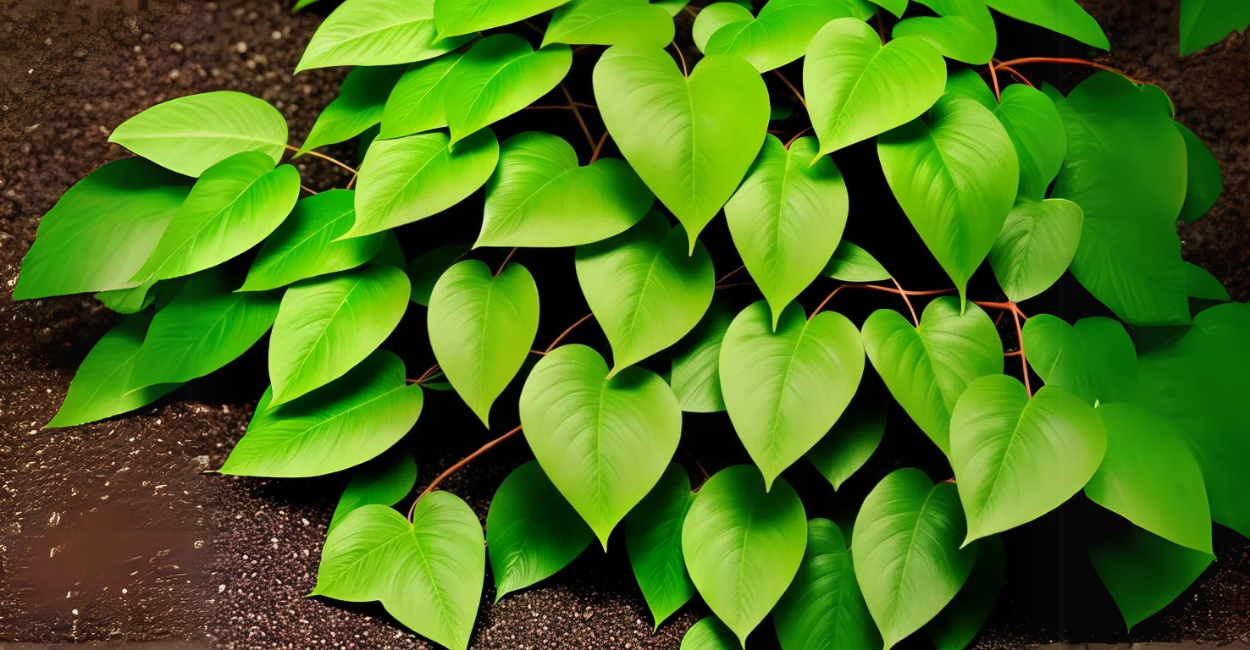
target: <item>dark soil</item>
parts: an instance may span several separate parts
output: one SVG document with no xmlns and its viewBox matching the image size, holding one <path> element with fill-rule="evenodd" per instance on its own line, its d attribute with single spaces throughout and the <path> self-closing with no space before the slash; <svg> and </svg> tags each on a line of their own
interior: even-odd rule
<svg viewBox="0 0 1250 650">
<path fill-rule="evenodd" d="M 89 296 L 13 304 L 4 290 L 0 299 L 0 564 L 0 640 L 46 643 L 87 640 L 203 639 L 221 648 L 424 648 L 430 646 L 394 622 L 376 605 L 348 605 L 303 597 L 313 588 L 318 557 L 341 478 L 300 481 L 239 480 L 212 473 L 244 430 L 264 381 L 251 357 L 130 416 L 70 429 L 41 430 L 56 410 L 78 363 L 114 318 Z M 342 70 L 289 74 L 322 15 L 289 13 L 290 0 L 167 1 L 163 0 L 67 1 L 62 7 L 40 0 L 0 0 L 0 278 L 10 290 L 41 216 L 70 185 L 101 164 L 125 154 L 106 142 L 110 129 L 145 107 L 176 96 L 228 87 L 268 99 L 288 117 L 292 142 L 302 141 L 320 109 L 334 97 Z M 1250 152 L 1250 40 L 1240 37 L 1181 61 L 1176 54 L 1175 0 L 1085 0 L 1117 48 L 1112 63 L 1166 88 L 1177 104 L 1178 117 L 1210 145 L 1224 166 L 1226 193 L 1212 214 L 1184 230 L 1186 256 L 1224 280 L 1236 299 L 1250 298 L 1247 229 Z M 473 647 L 486 649 L 567 648 L 677 648 L 684 630 L 704 612 L 689 606 L 656 634 L 619 548 L 608 556 L 593 550 L 556 578 L 483 608 Z M 1008 594 L 978 648 L 1016 648 L 1061 637 L 1104 641 L 1202 639 L 1223 643 L 1250 635 L 1250 561 L 1244 541 L 1220 536 L 1220 562 L 1179 601 L 1130 635 L 1085 628 L 1072 603 L 1090 599 L 1099 615 L 1115 615 L 1104 593 L 1056 583 L 1050 569 L 1012 573 Z M 482 514 L 502 477 L 525 456 L 503 451 L 443 483 Z M 482 441 L 482 435 L 455 433 L 431 453 L 422 439 L 420 484 Z M 306 185 L 318 190 L 343 184 L 344 173 L 313 159 L 299 164 Z M 437 423 L 452 406 L 430 406 L 422 420 Z M 1080 72 L 1037 70 L 1040 79 Z"/>
</svg>

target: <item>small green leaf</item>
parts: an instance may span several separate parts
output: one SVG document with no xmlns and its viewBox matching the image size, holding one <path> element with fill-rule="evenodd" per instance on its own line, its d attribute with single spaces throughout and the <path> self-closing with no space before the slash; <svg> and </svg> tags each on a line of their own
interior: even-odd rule
<svg viewBox="0 0 1250 650">
<path fill-rule="evenodd" d="M 1223 284 L 1209 272 L 1195 265 L 1186 262 L 1187 278 L 1187 292 L 1190 298 L 1223 302 L 1231 299 Z"/>
<path fill-rule="evenodd" d="M 1003 586 L 1006 560 L 1004 547 L 1000 537 L 984 538 L 980 543 L 976 562 L 971 573 L 960 591 L 943 612 L 926 626 L 927 633 L 937 650 L 963 650 L 975 640 L 983 624 L 994 609 Z"/>
<path fill-rule="evenodd" d="M 1094 568 L 1116 603 L 1129 630 L 1172 602 L 1190 587 L 1216 558 L 1212 555 L 1175 544 L 1126 522 L 1115 522 L 1113 527 L 1104 526 L 1095 532 L 1100 535 L 1090 543 L 1089 555 Z"/>
<path fill-rule="evenodd" d="M 989 252 L 989 260 L 1001 287 L 1011 301 L 1020 302 L 1036 296 L 1048 289 L 1059 280 L 1074 258 L 1081 235 L 1084 218 L 1079 205 L 1064 199 L 1048 199 L 1038 202 L 1024 200 L 1017 203 L 1009 213 L 1001 231 Z"/>
<path fill-rule="evenodd" d="M 297 155 L 325 145 L 343 142 L 357 136 L 381 121 L 388 97 L 404 70 L 404 66 L 382 66 L 378 67 L 357 67 L 347 74 L 340 89 L 339 96 L 322 111 Z"/>
<path fill-rule="evenodd" d="M 812 464 L 832 485 L 835 491 L 868 461 L 883 439 L 886 423 L 886 410 L 883 403 L 872 402 L 867 398 L 854 399 L 829 432 L 807 452 L 806 457 Z"/>
<path fill-rule="evenodd" d="M 888 11 L 897 18 L 901 18 L 908 6 L 908 0 L 872 0 L 875 4 Z"/>
<path fill-rule="evenodd" d="M 685 565 L 681 540 L 683 524 L 694 498 L 686 471 L 678 465 L 670 464 L 655 487 L 626 517 L 626 544 L 633 572 L 653 617 L 656 628 L 688 601 L 695 593 Z"/>
<path fill-rule="evenodd" d="M 741 647 L 733 632 L 714 616 L 709 616 L 700 620 L 688 629 L 683 638 L 679 650 L 740 650 Z"/>
<path fill-rule="evenodd" d="M 702 52 L 706 52 L 708 40 L 721 28 L 734 23 L 745 23 L 755 20 L 750 7 L 735 1 L 721 1 L 712 3 L 701 9 L 695 18 L 691 33 L 692 39 L 698 49 Z"/>
<path fill-rule="evenodd" d="M 412 260 L 408 266 L 408 274 L 412 283 L 412 291 L 411 300 L 418 304 L 428 306 L 433 288 L 438 280 L 446 270 L 462 258 L 471 248 L 467 243 L 442 245 Z"/>
<path fill-rule="evenodd" d="M 1000 106 L 999 101 L 995 96 L 986 81 L 978 71 L 967 67 L 961 67 L 948 73 L 945 92 L 958 94 L 975 100 L 987 109 L 994 111 Z"/>
<path fill-rule="evenodd" d="M 1075 0 L 1049 0 L 1042 2 L 1035 0 L 985 0 L 989 7 L 1008 16 L 1070 37 L 1088 45 L 1104 50 L 1110 50 L 1110 44 L 1101 27 Z"/>
<path fill-rule="evenodd" d="M 905 19 L 895 25 L 891 35 L 896 39 L 911 36 L 926 41 L 946 57 L 969 64 L 980 65 L 989 63 L 997 46 L 997 36 L 994 22 L 983 0 L 914 0 L 933 10 L 938 16 L 918 16 Z"/>
<path fill-rule="evenodd" d="M 991 108 L 1014 144 L 1019 159 L 1020 179 L 1017 200 L 1041 201 L 1045 197 L 1047 189 L 1060 171 L 1067 151 L 1067 140 L 1063 122 L 1053 102 L 1040 91 L 1025 85 L 1013 84 L 1002 91 L 1001 102 L 996 102 Z"/>
<path fill-rule="evenodd" d="M 1180 0 L 1180 52 L 1182 56 L 1194 53 L 1224 39 L 1232 33 L 1245 30 L 1250 24 L 1250 6 L 1236 0 Z"/>
<path fill-rule="evenodd" d="M 670 384 L 684 412 L 708 413 L 724 411 L 726 407 L 722 393 L 719 372 L 722 342 L 734 315 L 723 302 L 715 299 L 698 325 L 673 350 Z"/>
<path fill-rule="evenodd" d="M 1132 340 L 1117 321 L 1100 317 L 1082 319 L 1071 327 L 1059 318 L 1046 314 L 1040 314 L 1027 320 L 1023 328 L 1024 345 L 1031 367 L 1047 385 L 1060 387 L 1077 396 L 1090 406 L 1134 399 L 1137 387 L 1137 357 Z"/>
<path fill-rule="evenodd" d="M 1179 218 L 1187 223 L 1192 223 L 1207 213 L 1216 205 L 1223 190 L 1223 178 L 1220 164 L 1208 147 L 1189 129 L 1177 122 L 1176 127 L 1184 138 L 1187 156 L 1187 187 L 1185 200 Z"/>
<path fill-rule="evenodd" d="M 708 55 L 727 54 L 741 56 L 763 73 L 786 65 L 802 57 L 808 45 L 821 27 L 832 20 L 840 18 L 869 19 L 875 11 L 865 0 L 826 0 L 819 2 L 808 0 L 769 0 L 759 12 L 758 17 L 747 15 L 745 19 L 731 22 L 718 27 L 707 40 L 702 50 Z"/>
<path fill-rule="evenodd" d="M 469 38 L 447 38 L 448 34 L 435 30 L 435 0 L 346 0 L 317 28 L 294 72 L 323 67 L 405 64 L 433 58 L 456 49 Z"/>
<path fill-rule="evenodd" d="M 832 256 L 820 274 L 846 282 L 876 282 L 890 279 L 891 275 L 872 255 L 862 248 L 844 239 L 839 242 Z"/>
<path fill-rule="evenodd" d="M 534 50 L 524 38 L 511 34 L 498 34 L 484 38 L 473 45 L 448 74 L 444 98 L 444 106 L 453 145 L 482 128 L 521 110 L 554 89 L 567 74 L 572 62 L 571 50 L 566 45 L 554 45 Z"/>
<path fill-rule="evenodd" d="M 806 551 L 798 573 L 773 612 L 777 635 L 783 650 L 821 650 L 825 648 L 851 648 L 870 650 L 881 647 L 882 641 L 865 603 L 855 576 L 852 558 L 843 534 L 833 522 L 826 519 L 813 519 L 808 522 Z"/>
<path fill-rule="evenodd" d="M 379 138 L 388 139 L 427 131 L 447 126 L 444 100 L 448 77 L 462 59 L 462 54 L 453 53 L 435 59 L 411 64 L 404 72 L 389 95 L 382 113 Z"/>
<path fill-rule="evenodd" d="M 675 30 L 672 15 L 663 7 L 649 3 L 645 0 L 573 0 L 556 11 L 546 31 L 543 41 L 544 46 L 552 43 L 610 45 L 620 44 L 662 48 L 674 39 Z"/>
<path fill-rule="evenodd" d="M 463 35 L 516 23 L 565 4 L 569 0 L 432 0 L 435 20 L 440 37 L 445 39 L 451 36 Z"/>
<path fill-rule="evenodd" d="M 355 469 L 336 506 L 328 529 L 332 531 L 349 513 L 361 507 L 372 504 L 391 506 L 397 504 L 412 492 L 417 476 L 417 467 L 412 455 L 405 451 L 395 451 L 384 455 Z"/>
</svg>

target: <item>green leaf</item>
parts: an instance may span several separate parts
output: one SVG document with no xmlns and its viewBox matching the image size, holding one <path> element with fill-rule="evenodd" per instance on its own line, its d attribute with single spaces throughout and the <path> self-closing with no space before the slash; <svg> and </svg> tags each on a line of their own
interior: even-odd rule
<svg viewBox="0 0 1250 650">
<path fill-rule="evenodd" d="M 862 397 L 854 399 L 832 428 L 806 455 L 808 460 L 832 485 L 835 491 L 868 461 L 883 439 L 886 423 L 885 404 Z"/>
<path fill-rule="evenodd" d="M 763 474 L 766 490 L 781 472 L 803 456 L 828 432 L 849 404 L 862 378 L 865 363 L 861 339 L 852 322 L 836 312 L 821 312 L 808 319 L 801 305 L 793 304 L 783 312 L 774 332 L 766 304 L 760 301 L 744 309 L 730 325 L 721 348 L 720 379 L 731 422 L 752 459 Z"/>
<path fill-rule="evenodd" d="M 264 242 L 252 264 L 240 291 L 259 291 L 277 288 L 305 279 L 358 267 L 373 258 L 381 248 L 385 235 L 381 233 L 339 241 L 334 241 L 348 232 L 354 221 L 354 191 L 334 189 L 298 201 L 292 212 Z"/>
<path fill-rule="evenodd" d="M 1205 144 L 1190 129 L 1177 122 L 1176 126 L 1185 141 L 1187 157 L 1187 184 L 1186 195 L 1179 219 L 1188 223 L 1192 223 L 1207 213 L 1216 205 L 1223 190 L 1223 177 L 1219 162 Z"/>
<path fill-rule="evenodd" d="M 820 274 L 846 282 L 876 282 L 890 279 L 891 275 L 872 255 L 862 248 L 844 239 L 838 243 L 832 256 Z"/>
<path fill-rule="evenodd" d="M 325 145 L 343 142 L 357 136 L 381 121 L 388 97 L 404 70 L 404 66 L 383 66 L 379 67 L 356 67 L 345 77 L 338 96 L 322 111 L 297 155 Z"/>
<path fill-rule="evenodd" d="M 676 464 L 670 464 L 655 487 L 626 517 L 626 542 L 632 569 L 653 617 L 656 629 L 694 595 L 694 587 L 688 575 L 682 550 L 682 530 L 685 519 L 694 498 L 686 471 Z"/>
<path fill-rule="evenodd" d="M 1011 301 L 1020 302 L 1036 296 L 1047 290 L 1062 277 L 1074 258 L 1081 235 L 1084 216 L 1079 205 L 1064 199 L 1048 199 L 1038 202 L 1026 200 L 1018 202 L 1010 211 L 1001 231 L 989 252 L 989 260 L 1001 287 Z"/>
<path fill-rule="evenodd" d="M 585 550 L 594 539 L 594 535 L 546 476 L 537 461 L 530 461 L 514 470 L 502 483 L 491 500 L 486 523 L 486 538 L 492 574 L 496 584 L 495 603 L 507 594 L 532 585 L 553 575 L 566 566 Z"/>
<path fill-rule="evenodd" d="M 411 300 L 418 304 L 428 306 L 434 286 L 442 274 L 466 254 L 470 249 L 470 245 L 464 243 L 443 245 L 428 252 L 414 259 L 408 266 L 408 274 L 412 283 L 412 291 Z"/>
<path fill-rule="evenodd" d="M 1057 386 L 1045 386 L 1031 398 L 1019 380 L 1003 375 L 989 375 L 970 383 L 959 399 L 951 415 L 951 461 L 968 528 L 965 546 L 975 540 L 1023 525 L 1059 507 L 1082 489 L 1098 469 L 1107 449 L 1107 435 L 1093 407 Z"/>
<path fill-rule="evenodd" d="M 19 300 L 77 293 L 130 288 L 138 284 L 130 281 L 155 249 L 163 232 L 191 190 L 188 180 L 138 158 L 129 158 L 105 164 L 71 187 L 40 220 L 36 237 L 22 264 L 12 298 Z"/>
<path fill-rule="evenodd" d="M 516 375 L 529 355 L 539 325 L 539 293 L 533 277 L 525 267 L 518 264 L 508 264 L 495 276 L 483 262 L 467 259 L 452 266 L 440 277 L 431 294 L 428 315 L 428 328 L 430 344 L 440 367 L 458 394 L 488 428 L 491 405 Z"/>
<path fill-rule="evenodd" d="M 372 504 L 391 506 L 397 504 L 412 492 L 417 476 L 417 466 L 411 454 L 405 451 L 397 451 L 386 454 L 355 469 L 336 506 L 328 529 L 332 531 L 349 513 L 361 507 Z"/>
<path fill-rule="evenodd" d="M 407 384 L 404 363 L 391 352 L 379 350 L 340 378 L 294 401 L 274 406 L 269 402 L 273 391 L 268 391 L 257 407 L 257 414 L 221 469 L 224 474 L 276 477 L 297 477 L 318 476 L 353 467 L 380 455 L 402 438 L 415 424 L 422 409 L 423 395 L 420 386 Z"/>
<path fill-rule="evenodd" d="M 1001 105 L 980 73 L 972 68 L 961 67 L 950 72 L 947 78 L 945 92 L 958 94 L 975 100 L 987 109 L 994 111 Z M 1063 137 L 1061 124 L 1059 137 Z"/>
<path fill-rule="evenodd" d="M 187 275 L 210 268 L 244 253 L 270 235 L 292 211 L 300 191 L 299 173 L 292 165 L 282 165 L 275 169 L 269 157 L 259 152 L 245 152 L 226 159 L 205 171 L 169 224 L 151 255 L 133 278 L 138 283 L 153 278 L 160 280 Z"/>
<path fill-rule="evenodd" d="M 239 153 L 254 151 L 262 152 L 274 165 L 280 160 L 287 141 L 287 126 L 282 114 L 266 101 L 234 91 L 216 91 L 172 99 L 149 108 L 118 126 L 109 137 L 109 142 L 121 145 L 135 153 L 175 172 L 194 177 L 223 160 Z"/>
<path fill-rule="evenodd" d="M 842 533 L 834 523 L 826 519 L 813 519 L 808 522 L 806 550 L 799 572 L 772 614 L 782 650 L 820 650 L 826 648 L 853 648 L 868 650 L 881 647 L 881 638 L 874 624 L 856 580 L 851 554 Z"/>
<path fill-rule="evenodd" d="M 483 39 L 472 46 L 448 74 L 444 98 L 444 106 L 453 145 L 482 128 L 521 110 L 554 89 L 567 74 L 572 62 L 571 50 L 566 45 L 554 45 L 534 50 L 524 38 L 511 34 L 497 34 Z"/>
<path fill-rule="evenodd" d="M 740 650 L 741 646 L 731 630 L 715 616 L 709 616 L 700 620 L 688 629 L 683 638 L 679 650 Z"/>
<path fill-rule="evenodd" d="M 896 38 L 883 47 L 878 33 L 859 19 L 847 18 L 828 22 L 815 36 L 808 47 L 804 65 L 803 82 L 813 127 L 820 140 L 820 154 L 826 154 L 893 129 L 920 116 L 936 102 L 943 92 L 946 79 L 946 67 L 940 53 L 929 44 L 915 37 Z"/>
<path fill-rule="evenodd" d="M 776 605 L 798 572 L 806 544 L 807 522 L 803 506 L 796 493 L 784 480 L 779 480 L 769 491 L 755 467 L 739 465 L 719 471 L 701 487 L 686 517 L 682 532 L 682 548 L 691 579 L 712 612 L 729 627 L 742 643 Z"/>
<path fill-rule="evenodd" d="M 994 609 L 1003 586 L 1006 560 L 1003 544 L 999 537 L 990 537 L 981 541 L 976 562 L 971 573 L 960 591 L 942 613 L 926 626 L 927 633 L 937 650 L 963 650 L 975 640 L 984 622 Z"/>
<path fill-rule="evenodd" d="M 499 27 L 519 22 L 565 4 L 569 0 L 432 0 L 434 7 L 434 17 L 440 37 L 445 38 Z"/>
<path fill-rule="evenodd" d="M 271 337 L 268 360 L 269 375 L 273 386 L 273 405 L 289 402 L 344 375 L 378 348 L 398 325 L 409 303 L 410 287 L 406 274 L 402 270 L 386 265 L 372 265 L 329 276 L 303 281 L 289 288 L 284 294 Z"/>
<path fill-rule="evenodd" d="M 659 376 L 640 368 L 628 368 L 609 379 L 608 366 L 596 352 L 582 345 L 563 345 L 544 356 L 532 370 L 521 393 L 519 409 L 525 437 L 546 474 L 597 535 L 605 549 L 612 529 L 656 485 L 676 450 L 681 430 L 681 415 L 675 396 Z"/>
<path fill-rule="evenodd" d="M 1019 173 L 1016 151 L 1009 136 L 993 114 L 975 101 L 956 94 L 943 96 L 926 115 L 878 138 L 878 151 L 884 173 L 895 197 L 929 249 L 953 281 L 964 300 L 967 281 L 986 257 L 1002 229 L 1017 193 Z"/>
<path fill-rule="evenodd" d="M 698 325 L 673 350 L 670 384 L 684 412 L 708 413 L 724 411 L 726 407 L 722 393 L 719 373 L 722 342 L 734 315 L 723 302 L 714 299 L 712 304 Z"/>
<path fill-rule="evenodd" d="M 1106 457 L 1084 491 L 1091 500 L 1124 517 L 1138 526 L 1171 542 L 1208 554 L 1212 553 L 1211 518 L 1202 469 L 1189 443 L 1176 425 L 1141 406 L 1130 404 L 1101 405 L 1097 412 L 1105 426 L 1108 440 Z"/>
<path fill-rule="evenodd" d="M 986 0 L 986 4 L 991 8 L 1010 17 L 1065 35 L 1088 45 L 1104 50 L 1110 50 L 1110 44 L 1101 27 L 1075 0 L 1048 0 L 1042 3 L 1035 0 Z"/>
<path fill-rule="evenodd" d="M 573 0 L 556 11 L 546 31 L 543 41 L 543 46 L 553 43 L 611 45 L 623 44 L 644 47 L 663 48 L 674 39 L 675 29 L 672 15 L 663 7 L 643 0 Z"/>
<path fill-rule="evenodd" d="M 1014 144 L 1019 160 L 1020 178 L 1018 195 L 1020 200 L 1040 201 L 1045 197 L 1047 189 L 1061 169 L 1067 150 L 1067 140 L 1063 122 L 1053 102 L 1042 92 L 1023 84 L 1013 84 L 1003 90 L 1001 102 L 996 102 L 991 108 Z"/>
<path fill-rule="evenodd" d="M 682 75 L 669 55 L 662 50 L 618 45 L 604 53 L 595 67 L 593 78 L 596 101 L 608 130 L 623 155 L 646 184 L 684 226 L 690 238 L 689 251 L 694 252 L 696 237 L 728 200 L 747 172 L 765 138 L 770 110 L 767 89 L 754 68 L 736 56 L 709 56 L 702 59 L 688 78 Z"/>
<path fill-rule="evenodd" d="M 456 38 L 435 29 L 435 0 L 346 0 L 317 28 L 294 72 L 323 67 L 403 64 L 429 59 L 454 50 L 468 41 L 468 37 Z"/>
<path fill-rule="evenodd" d="M 1052 95 L 1063 117 L 1069 144 L 1067 158 L 1052 192 L 1052 197 L 1070 199 L 1082 208 L 1085 217 L 1082 237 L 1070 270 L 1079 282 L 1121 319 L 1132 325 L 1162 325 L 1189 322 L 1184 272 L 1175 224 L 1185 196 L 1185 142 L 1171 119 L 1131 82 L 1116 74 L 1099 72 L 1078 86 L 1065 100 Z"/>
<path fill-rule="evenodd" d="M 750 7 L 735 1 L 720 1 L 708 5 L 700 10 L 694 20 L 691 31 L 692 40 L 701 52 L 706 52 L 708 42 L 713 35 L 723 27 L 736 23 L 747 23 L 754 20 Z"/>
<path fill-rule="evenodd" d="M 618 159 L 601 159 L 585 167 L 579 167 L 576 153 L 569 143 L 558 136 L 541 132 L 525 132 L 503 142 L 496 172 L 486 187 L 486 201 L 481 232 L 475 246 L 524 247 L 560 247 L 594 243 L 623 232 L 645 217 L 655 198 L 627 163 Z"/>
<path fill-rule="evenodd" d="M 1100 317 L 1082 319 L 1071 327 L 1059 318 L 1046 314 L 1040 314 L 1027 320 L 1023 328 L 1024 345 L 1031 367 L 1046 384 L 1062 388 L 1079 397 L 1090 406 L 1132 400 L 1136 393 L 1138 377 L 1137 356 L 1132 340 L 1117 321 Z"/>
<path fill-rule="evenodd" d="M 750 17 L 722 25 L 713 32 L 702 49 L 708 55 L 727 54 L 741 56 L 762 72 L 766 72 L 793 62 L 803 56 L 811 40 L 824 24 L 839 18 L 869 19 L 875 11 L 865 0 L 769 0 L 759 12 L 758 17 Z"/>
<path fill-rule="evenodd" d="M 435 215 L 459 203 L 485 184 L 495 169 L 499 153 L 498 142 L 490 129 L 483 129 L 461 143 L 452 152 L 448 135 L 442 131 L 374 142 L 359 171 L 359 180 L 356 192 L 356 221 L 351 231 L 343 238 L 375 233 Z"/>
<path fill-rule="evenodd" d="M 612 346 L 613 374 L 673 345 L 693 329 L 711 304 L 715 288 L 715 272 L 707 249 L 698 241 L 692 255 L 687 256 L 685 231 L 678 226 L 670 230 L 664 217 L 655 213 L 616 238 L 576 248 L 576 272 L 583 294 Z"/>
<path fill-rule="evenodd" d="M 1187 274 L 1187 292 L 1190 298 L 1223 302 L 1231 299 L 1223 284 L 1209 272 L 1195 265 L 1185 262 Z"/>
<path fill-rule="evenodd" d="M 818 144 L 815 138 L 800 138 L 787 148 L 776 136 L 769 135 L 747 177 L 724 208 L 733 241 L 747 269 L 768 301 L 774 328 L 783 309 L 819 276 L 833 255 L 844 230 L 849 209 L 847 190 L 841 174 L 831 158 L 817 155 Z"/>
<path fill-rule="evenodd" d="M 1215 559 L 1213 555 L 1177 545 L 1123 521 L 1112 528 L 1102 527 L 1099 537 L 1090 543 L 1089 555 L 1095 570 L 1115 601 L 1129 629 L 1164 608 L 1189 588 Z"/>
<path fill-rule="evenodd" d="M 949 455 L 950 414 L 962 392 L 975 378 L 1003 373 L 1002 343 L 992 321 L 978 306 L 970 304 L 961 315 L 957 301 L 949 296 L 933 300 L 924 311 L 919 328 L 914 328 L 900 313 L 890 310 L 878 310 L 868 317 L 862 328 L 864 346 L 868 357 L 899 404 L 934 443 Z"/>
<path fill-rule="evenodd" d="M 961 549 L 960 544 L 965 535 L 965 523 L 954 484 L 942 483 L 934 486 L 928 477 L 918 469 L 908 468 L 895 471 L 883 479 L 866 498 L 856 518 L 853 534 L 855 574 L 869 609 L 884 639 L 884 646 L 887 650 L 934 618 L 956 595 L 972 570 L 978 547 Z"/>
<path fill-rule="evenodd" d="M 381 601 L 386 610 L 403 625 L 451 650 L 467 650 L 480 601 L 485 571 L 484 541 L 479 519 L 461 499 L 447 492 L 434 492 L 421 498 L 415 509 L 412 524 L 391 508 L 371 504 L 354 511 L 328 535 L 319 566 L 317 585 L 312 594 L 350 602 Z"/>
<path fill-rule="evenodd" d="M 877 5 L 887 10 L 897 18 L 901 18 L 908 5 L 908 0 L 871 0 Z"/>
<path fill-rule="evenodd" d="M 435 59 L 411 64 L 405 70 L 388 97 L 381 117 L 380 138 L 387 139 L 428 131 L 447 126 L 444 101 L 448 77 L 462 59 L 462 54 L 453 53 Z"/>
<path fill-rule="evenodd" d="M 927 42 L 948 58 L 970 64 L 977 65 L 989 63 L 997 46 L 997 36 L 994 22 L 983 0 L 914 0 L 933 10 L 938 16 L 920 16 L 908 18 L 897 23 L 892 32 L 893 38 L 915 37 Z"/>
<path fill-rule="evenodd" d="M 1245 30 L 1250 24 L 1250 6 L 1236 0 L 1180 0 L 1180 54 L 1184 56 L 1205 48 L 1222 40 L 1231 33 Z"/>
</svg>

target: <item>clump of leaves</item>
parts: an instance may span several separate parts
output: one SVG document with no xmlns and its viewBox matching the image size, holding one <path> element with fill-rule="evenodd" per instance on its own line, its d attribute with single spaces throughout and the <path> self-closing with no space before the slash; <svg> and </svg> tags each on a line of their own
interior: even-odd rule
<svg viewBox="0 0 1250 650">
<path fill-rule="evenodd" d="M 1182 261 L 1176 225 L 1207 213 L 1222 190 L 1219 166 L 1158 89 L 1082 59 L 994 59 L 1000 26 L 1021 20 L 1107 50 L 1104 32 L 1073 0 L 775 0 L 688 7 L 680 0 L 346 0 L 317 31 L 298 68 L 356 65 L 301 147 L 290 145 L 283 117 L 263 100 L 222 91 L 160 103 L 119 126 L 110 139 L 140 156 L 106 164 L 73 187 L 44 218 L 13 292 L 18 300 L 90 291 L 122 316 L 85 359 L 52 426 L 71 426 L 133 410 L 228 364 L 268 335 L 269 388 L 221 472 L 275 478 L 351 473 L 323 551 L 315 594 L 346 601 L 379 601 L 403 624 L 449 649 L 468 647 L 489 562 L 497 600 L 551 576 L 593 545 L 626 551 L 657 626 L 698 594 L 715 615 L 691 628 L 683 648 L 737 648 L 770 615 L 783 649 L 889 647 L 923 629 L 941 649 L 968 645 L 998 597 L 1008 547 L 999 536 L 1084 496 L 1116 516 L 1088 532 L 1091 561 L 1131 627 L 1177 597 L 1212 561 L 1212 521 L 1250 536 L 1249 431 L 1239 370 L 1250 364 L 1250 311 L 1207 273 Z M 438 486 L 445 477 L 521 433 L 528 445 L 484 514 Z M 1239 3 L 1185 0 L 1183 46 L 1190 51 L 1247 22 Z M 482 445 L 410 497 L 418 479 L 412 452 L 434 437 Z M 345 188 L 306 195 L 286 152 L 326 159 L 353 172 Z M 1065 95 L 1021 72 L 1056 61 L 1102 68 Z M 691 422 L 718 430 L 715 476 L 688 474 L 704 466 L 688 442 Z M 1059 281 L 1075 293 L 1092 295 L 1073 324 L 1042 312 Z M 895 200 L 937 265 L 915 264 L 889 214 Z M 464 403 L 464 423 L 418 423 L 426 399 L 451 400 Z M 360 136 L 360 169 L 314 150 Z M 905 289 L 883 259 L 938 289 Z M 842 235 L 881 233 L 875 256 Z M 868 314 L 854 297 L 898 300 Z M 437 364 L 416 375 L 405 364 L 428 354 Z M 829 485 L 802 484 L 812 467 Z M 893 452 L 870 463 L 886 437 Z M 422 249 L 408 260 L 400 241 Z"/>
</svg>

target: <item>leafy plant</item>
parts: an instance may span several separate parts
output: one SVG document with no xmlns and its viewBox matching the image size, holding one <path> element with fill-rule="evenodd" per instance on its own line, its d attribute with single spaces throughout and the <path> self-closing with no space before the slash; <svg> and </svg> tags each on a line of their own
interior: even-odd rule
<svg viewBox="0 0 1250 650">
<path fill-rule="evenodd" d="M 993 59 L 1001 27 L 1013 18 L 1107 50 L 1100 26 L 1072 0 L 774 0 L 687 7 L 681 0 L 345 0 L 315 34 L 298 68 L 356 65 L 301 147 L 289 144 L 282 115 L 263 101 L 227 91 L 174 99 L 122 123 L 110 139 L 140 156 L 108 163 L 71 188 L 44 218 L 12 294 L 19 300 L 90 291 L 122 316 L 86 357 L 50 427 L 75 425 L 134 410 L 232 362 L 269 333 L 268 389 L 221 472 L 260 477 L 351 473 L 322 554 L 315 594 L 350 602 L 379 601 L 403 624 L 449 649 L 468 647 L 489 560 L 497 600 L 555 574 L 592 546 L 625 547 L 657 627 L 698 593 L 714 615 L 689 630 L 684 649 L 738 648 L 770 614 L 783 649 L 889 647 L 923 629 L 940 649 L 966 647 L 996 602 L 1011 550 L 1001 536 L 1081 498 L 1109 511 L 1088 530 L 1091 561 L 1131 627 L 1172 601 L 1212 562 L 1212 521 L 1250 536 L 1249 429 L 1240 369 L 1250 363 L 1250 312 L 1205 271 L 1181 261 L 1177 225 L 1210 211 L 1222 189 L 1219 166 L 1158 89 L 1081 58 Z M 500 486 L 485 518 L 439 485 L 446 477 L 521 433 L 532 451 Z M 1182 48 L 1193 50 L 1248 19 L 1238 3 L 1183 0 Z M 410 450 L 435 437 L 478 444 L 476 422 L 501 433 L 410 495 L 418 479 Z M 313 193 L 283 154 L 318 157 L 353 172 L 346 188 Z M 1101 68 L 1068 92 L 1034 84 L 1019 68 L 1051 62 Z M 418 422 L 427 398 L 452 403 L 449 387 L 467 407 L 456 426 Z M 359 170 L 316 150 L 360 136 Z M 898 300 L 870 313 L 850 293 Z M 715 428 L 715 449 L 698 452 L 697 428 Z M 437 363 L 418 375 L 405 365 L 426 355 Z M 1033 308 L 1062 307 L 1072 324 Z M 887 262 L 843 238 L 848 231 Z M 899 276 L 934 287 L 905 290 Z M 400 242 L 422 250 L 409 261 Z"/>
</svg>

